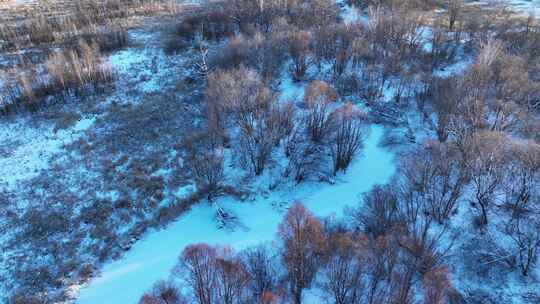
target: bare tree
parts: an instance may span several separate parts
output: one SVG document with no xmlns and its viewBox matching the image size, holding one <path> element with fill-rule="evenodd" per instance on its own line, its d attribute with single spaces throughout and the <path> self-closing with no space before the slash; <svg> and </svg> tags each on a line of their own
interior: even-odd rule
<svg viewBox="0 0 540 304">
<path fill-rule="evenodd" d="M 288 40 L 289 53 L 292 59 L 293 63 L 290 70 L 293 78 L 295 81 L 299 81 L 303 79 L 307 71 L 310 62 L 309 55 L 311 51 L 310 47 L 311 39 L 311 34 L 306 31 L 298 31 L 292 33 Z"/>
<path fill-rule="evenodd" d="M 464 144 L 478 131 L 484 129 L 489 125 L 487 111 L 488 100 L 491 84 L 493 80 L 493 65 L 502 54 L 503 48 L 503 43 L 497 40 L 488 40 L 482 47 L 475 62 L 472 66 L 465 74 L 464 78 L 457 83 L 461 88 L 459 96 L 460 102 L 455 106 L 456 110 L 451 118 L 451 132 L 454 136 L 458 144 Z"/>
<path fill-rule="evenodd" d="M 274 255 L 270 252 L 268 248 L 264 246 L 259 246 L 245 251 L 242 256 L 247 270 L 250 275 L 251 279 L 248 285 L 248 288 L 258 303 L 267 303 L 267 298 L 265 302 L 265 296 L 268 297 L 268 295 L 274 293 L 277 287 L 279 274 L 277 267 L 277 262 Z"/>
<path fill-rule="evenodd" d="M 451 297 L 455 292 L 450 280 L 447 269 L 443 267 L 433 269 L 422 276 L 422 284 L 424 292 L 424 304 L 440 304 L 451 303 Z"/>
<path fill-rule="evenodd" d="M 454 26 L 455 24 L 461 17 L 464 5 L 463 0 L 447 0 L 447 10 L 448 18 L 449 30 L 452 31 L 454 30 Z"/>
<path fill-rule="evenodd" d="M 195 298 L 198 304 L 210 304 L 217 303 L 216 301 L 217 275 L 216 258 L 217 254 L 216 249 L 211 247 L 206 244 L 196 244 L 186 247 L 179 258 L 179 262 L 175 267 L 173 271 L 177 277 L 182 278 L 186 285 L 191 291 Z"/>
<path fill-rule="evenodd" d="M 268 90 L 263 90 L 260 95 L 256 98 L 261 105 L 249 110 L 237 112 L 237 121 L 240 131 L 238 140 L 238 144 L 236 148 L 238 157 L 242 164 L 252 169 L 255 175 L 260 175 L 264 170 L 271 156 L 273 150 L 288 133 L 292 132 L 293 127 L 294 109 L 288 104 L 278 104 Z"/>
<path fill-rule="evenodd" d="M 443 79 L 434 81 L 432 90 L 433 98 L 433 108 L 436 115 L 435 129 L 440 142 L 445 142 L 448 138 L 450 130 L 450 126 L 452 115 L 455 114 L 456 108 L 461 97 L 460 85 L 457 80 L 453 78 Z"/>
<path fill-rule="evenodd" d="M 514 242 L 518 264 L 521 270 L 522 276 L 528 276 L 531 270 L 536 264 L 538 256 L 538 252 L 540 251 L 540 221 L 538 218 L 538 211 L 529 217 L 524 217 L 513 220 L 508 224 L 507 232 Z"/>
<path fill-rule="evenodd" d="M 325 62 L 331 64 L 334 77 L 338 77 L 344 72 L 346 67 L 352 56 L 352 44 L 356 34 L 360 35 L 360 27 L 355 24 L 346 24 L 344 25 L 340 25 L 328 27 L 320 27 L 315 30 L 314 35 L 314 55 L 320 68 L 322 63 Z"/>
<path fill-rule="evenodd" d="M 306 87 L 304 91 L 304 101 L 307 105 L 321 101 L 332 102 L 336 101 L 338 97 L 336 92 L 334 88 L 329 84 L 323 81 L 317 80 L 309 83 Z"/>
<path fill-rule="evenodd" d="M 462 195 L 463 191 L 469 180 L 468 170 L 460 161 L 458 152 L 451 146 L 435 142 L 429 142 L 413 154 L 404 160 L 402 167 L 402 173 L 407 181 L 407 187 L 414 188 L 425 202 L 426 211 L 440 223 L 446 221 L 455 210 L 456 206 Z"/>
<path fill-rule="evenodd" d="M 448 62 L 455 56 L 459 43 L 451 43 L 450 39 L 449 34 L 440 22 L 437 19 L 432 27 L 432 35 L 428 38 L 430 46 L 429 49 L 429 58 L 431 66 L 431 71 L 432 71 L 443 64 Z M 459 32 L 454 34 L 459 36 Z"/>
<path fill-rule="evenodd" d="M 489 103 L 489 107 L 493 114 L 489 122 L 489 128 L 493 131 L 511 131 L 524 124 L 526 108 L 521 106 L 528 106 L 531 94 L 531 90 L 533 86 L 530 80 L 527 65 L 525 60 L 517 56 L 503 55 L 493 65 L 493 78 L 492 85 L 495 92 L 495 98 Z"/>
<path fill-rule="evenodd" d="M 397 257 L 398 257 L 399 248 L 396 244 L 396 239 L 391 231 L 386 235 L 382 235 L 368 241 L 369 251 L 368 260 L 366 264 L 368 268 L 367 289 L 366 293 L 367 299 L 367 303 L 371 304 L 382 303 L 387 303 L 393 291 L 388 288 L 393 281 L 393 277 L 392 274 L 395 270 L 398 261 Z"/>
<path fill-rule="evenodd" d="M 394 185 L 387 185 L 383 186 L 377 185 L 373 189 L 362 196 L 362 208 L 351 210 L 351 216 L 356 226 L 360 228 L 369 236 L 373 239 L 386 235 L 397 225 L 400 224 L 401 219 L 398 216 L 398 192 Z"/>
<path fill-rule="evenodd" d="M 489 209 L 494 201 L 505 173 L 504 167 L 505 161 L 505 155 L 504 150 L 506 143 L 504 135 L 492 132 L 483 132 L 474 136 L 468 143 L 469 148 L 466 159 L 466 165 L 470 175 L 472 190 L 474 194 L 473 207 L 480 209 L 480 216 L 478 224 L 484 227 L 488 222 L 488 217 Z"/>
<path fill-rule="evenodd" d="M 442 253 L 438 249 L 440 235 L 432 229 L 430 217 L 425 217 L 424 206 L 421 200 L 413 199 L 412 190 L 408 190 L 401 180 L 396 178 L 389 185 L 376 187 L 371 191 L 364 195 L 362 207 L 351 214 L 355 222 L 367 236 L 367 247 L 369 251 L 369 259 L 366 263 L 368 270 L 368 279 L 366 297 L 367 303 L 410 303 L 416 276 L 430 270 L 441 262 Z"/>
<path fill-rule="evenodd" d="M 326 245 L 325 235 L 322 227 L 318 220 L 300 203 L 294 203 L 289 209 L 284 219 L 279 225 L 278 230 L 278 234 L 283 244 L 282 255 L 282 259 L 287 272 L 286 280 L 287 279 L 294 304 L 301 304 L 304 290 L 310 287 L 314 279 L 317 272 L 321 266 L 324 255 Z"/>
<path fill-rule="evenodd" d="M 332 131 L 332 120 L 330 103 L 336 100 L 337 96 L 335 90 L 325 82 L 321 81 L 314 81 L 306 87 L 304 95 L 304 100 L 308 107 L 308 113 L 306 119 L 306 127 L 311 140 L 316 143 L 322 143 L 330 139 L 330 134 Z"/>
<path fill-rule="evenodd" d="M 295 22 L 302 28 L 318 27 L 322 27 L 329 26 L 334 23 L 337 19 L 339 14 L 339 9 L 335 2 L 331 0 L 315 0 L 305 3 L 308 5 L 298 5 L 298 14 L 299 20 Z"/>
<path fill-rule="evenodd" d="M 361 80 L 362 84 L 361 97 L 365 99 L 368 104 L 373 104 L 377 103 L 382 96 L 385 87 L 388 79 L 386 74 L 381 65 L 372 64 L 368 64 L 363 71 Z"/>
<path fill-rule="evenodd" d="M 492 39 L 483 44 L 476 60 L 475 65 L 478 70 L 484 70 L 481 72 L 487 72 L 485 70 L 490 68 L 495 61 L 503 54 L 504 47 L 504 43 L 499 40 L 494 40 Z M 487 80 L 486 78 L 481 80 Z"/>
<path fill-rule="evenodd" d="M 257 72 L 241 66 L 239 68 L 228 72 L 218 71 L 209 76 L 208 85 L 205 93 L 209 124 L 218 132 L 229 126 L 239 135 L 233 139 L 235 155 L 242 165 L 251 169 L 257 176 L 263 172 L 270 157 L 272 150 L 284 136 L 291 132 L 294 116 L 294 108 L 289 104 L 277 104 L 274 92 L 264 86 Z"/>
<path fill-rule="evenodd" d="M 368 130 L 363 123 L 364 118 L 364 114 L 349 103 L 340 107 L 332 113 L 332 120 L 336 125 L 336 129 L 331 148 L 334 166 L 333 170 L 335 174 L 340 171 L 346 171 L 356 153 L 362 148 L 363 141 L 364 137 Z"/>
<path fill-rule="evenodd" d="M 257 99 L 260 95 L 267 94 L 258 73 L 241 65 L 239 68 L 229 71 L 217 71 L 208 75 L 207 86 L 205 92 L 205 108 L 208 121 L 211 122 L 215 129 L 224 129 L 229 126 L 234 115 L 243 114 L 254 110 L 254 107 L 260 107 L 261 105 Z"/>
<path fill-rule="evenodd" d="M 254 38 L 248 41 L 251 42 L 246 47 L 249 51 L 249 58 L 252 62 L 251 65 L 256 67 L 264 80 L 270 80 L 277 76 L 283 64 L 287 58 L 287 47 L 282 36 L 278 34 L 270 35 L 266 35 L 262 33 L 255 33 Z"/>
<path fill-rule="evenodd" d="M 352 304 L 361 303 L 364 286 L 363 278 L 365 273 L 362 257 L 363 253 L 351 235 L 338 233 L 329 237 L 330 241 L 328 262 L 322 270 L 322 280 L 321 287 L 324 293 L 332 299 L 335 304 Z"/>
<path fill-rule="evenodd" d="M 389 302 L 392 303 L 409 304 L 413 304 L 413 297 L 412 293 L 414 276 L 418 268 L 418 260 L 415 259 L 415 257 L 407 254 L 398 255 L 399 262 L 394 268 L 391 274 Z"/>
<path fill-rule="evenodd" d="M 301 126 L 297 126 L 291 134 L 291 135 L 287 137 L 285 147 L 285 154 L 288 159 L 288 163 L 284 173 L 285 178 L 292 175 L 295 181 L 299 183 L 309 178 L 328 174 L 325 164 L 329 161 L 326 149 L 324 145 L 319 144 L 312 142 L 306 133 L 303 123 Z"/>
<path fill-rule="evenodd" d="M 518 218 L 524 214 L 532 211 L 536 208 L 540 208 L 540 206 L 535 206 L 534 202 L 539 199 L 540 195 L 540 145 L 528 141 L 526 142 L 519 142 L 513 143 L 511 152 L 513 157 L 507 164 L 508 173 L 505 177 L 503 190 L 506 204 L 512 209 L 512 218 Z"/>
<path fill-rule="evenodd" d="M 404 273 L 406 273 L 406 281 L 408 283 L 410 272 L 425 273 L 441 265 L 444 257 L 453 244 L 451 242 L 443 247 L 441 247 L 442 241 L 446 234 L 448 228 L 446 223 L 441 226 L 434 225 L 435 218 L 429 214 L 427 201 L 421 190 L 411 186 L 405 181 L 396 181 L 401 184 L 400 196 L 398 207 L 398 211 L 399 217 L 404 221 L 399 234 L 398 245 L 405 251 L 407 256 L 404 262 L 406 265 Z"/>
<path fill-rule="evenodd" d="M 140 299 L 139 304 L 188 304 L 187 300 L 182 296 L 179 289 L 173 282 L 169 281 L 159 281 L 155 283 L 150 292 L 144 294 Z"/>
<path fill-rule="evenodd" d="M 217 276 L 216 280 L 217 286 L 217 292 L 220 303 L 227 304 L 242 303 L 242 302 L 246 287 L 250 278 L 245 266 L 239 257 L 235 255 L 231 248 L 223 248 L 218 251 L 218 255 L 216 259 L 216 272 Z"/>
<path fill-rule="evenodd" d="M 397 103 L 401 103 L 404 98 L 406 102 L 411 93 L 412 89 L 414 85 L 414 73 L 411 69 L 407 68 L 403 68 L 400 72 L 397 80 L 392 83 L 392 85 L 395 91 L 394 100 Z"/>
<path fill-rule="evenodd" d="M 376 62 L 385 66 L 384 70 L 390 73 L 396 73 L 402 68 L 404 64 L 418 52 L 423 43 L 422 34 L 424 30 L 422 26 L 425 20 L 425 16 L 422 12 L 397 8 L 390 13 L 380 7 L 369 9 L 369 15 L 368 32 L 367 36 L 371 49 L 370 53 L 374 55 Z"/>
<path fill-rule="evenodd" d="M 260 0 L 256 1 L 234 0 L 227 3 L 226 9 L 230 11 L 230 14 L 237 24 L 242 31 L 245 30 L 250 23 L 254 23 L 266 29 L 269 25 L 269 21 L 274 17 L 270 14 L 275 11 L 273 8 L 274 3 L 267 1 Z"/>
<path fill-rule="evenodd" d="M 186 159 L 186 164 L 194 178 L 197 185 L 198 190 L 207 194 L 208 200 L 212 201 L 216 195 L 220 193 L 225 176 L 224 173 L 224 160 L 222 147 L 216 146 L 212 133 L 200 133 L 185 139 L 184 144 L 187 152 Z"/>
</svg>

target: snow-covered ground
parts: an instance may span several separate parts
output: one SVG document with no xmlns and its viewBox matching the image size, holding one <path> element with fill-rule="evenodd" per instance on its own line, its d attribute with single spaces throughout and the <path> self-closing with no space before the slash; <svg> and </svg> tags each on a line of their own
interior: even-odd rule
<svg viewBox="0 0 540 304">
<path fill-rule="evenodd" d="M 151 94 L 159 91 L 163 91 L 165 87 L 178 80 L 181 75 L 182 69 L 178 67 L 183 64 L 186 59 L 180 56 L 167 56 L 164 52 L 163 48 L 156 47 L 156 33 L 139 30 L 134 30 L 129 33 L 130 42 L 136 47 L 126 48 L 114 53 L 109 57 L 108 62 L 111 65 L 118 76 L 117 88 L 126 88 L 125 95 L 120 97 L 131 100 L 138 99 L 145 94 Z"/>
<path fill-rule="evenodd" d="M 502 2 L 499 0 L 484 0 L 480 1 L 473 1 L 468 4 L 476 4 L 481 5 L 489 7 L 490 6 L 498 5 L 502 3 L 506 5 L 510 9 L 514 10 L 515 12 L 527 15 L 531 14 L 537 18 L 540 18 L 540 0 L 503 0 Z"/>
<path fill-rule="evenodd" d="M 30 117 L 17 117 L 12 120 L 0 120 L 0 173 L 0 187 L 5 186 L 13 190 L 17 183 L 35 177 L 40 171 L 48 168 L 50 159 L 55 155 L 65 152 L 64 146 L 76 141 L 86 130 L 90 128 L 98 116 L 94 115 L 86 115 L 64 129 L 56 130 L 54 124 L 46 122 L 36 122 Z M 119 51 L 111 55 L 108 61 L 117 75 L 116 85 L 117 89 L 106 99 L 117 103 L 126 102 L 135 102 L 145 94 L 149 94 L 163 89 L 178 78 L 171 77 L 178 69 L 178 65 L 182 63 L 182 58 L 175 57 L 176 61 L 165 55 L 160 47 L 145 47 L 152 38 L 152 34 L 143 34 L 134 31 L 130 35 L 130 41 L 136 46 Z M 100 101 L 101 107 L 108 107 L 109 103 Z M 0 76 L 0 87 L 3 81 Z"/>
<path fill-rule="evenodd" d="M 63 151 L 63 146 L 72 142 L 78 138 L 94 121 L 93 117 L 82 118 L 67 130 L 63 130 L 55 131 L 53 126 L 49 125 L 36 127 L 31 127 L 28 119 L 24 118 L 19 119 L 13 122 L 3 122 L 0 126 L 0 139 L 7 150 L 0 152 L 0 186 L 14 187 L 20 181 L 29 179 L 35 176 L 42 170 L 47 168 L 49 159 L 55 154 Z"/>
<path fill-rule="evenodd" d="M 289 204 L 294 201 L 301 201 L 317 216 L 341 216 L 345 207 L 357 205 L 361 194 L 369 190 L 376 184 L 385 183 L 394 172 L 393 154 L 378 145 L 385 130 L 379 126 L 372 126 L 372 132 L 367 140 L 362 156 L 358 157 L 346 174 L 338 178 L 338 182 L 334 185 L 318 183 L 307 183 L 296 186 L 289 185 L 270 193 L 261 194 L 246 202 L 236 201 L 230 198 L 224 198 L 219 201 L 220 205 L 237 216 L 240 224 L 232 231 L 217 228 L 214 219 L 215 209 L 208 204 L 199 204 L 166 229 L 152 232 L 132 247 L 122 259 L 111 263 L 103 268 L 101 274 L 80 290 L 78 303 L 136 303 L 141 295 L 158 279 L 166 279 L 184 247 L 190 244 L 204 242 L 211 244 L 231 244 L 236 250 L 273 240 L 285 209 L 278 206 Z"/>
<path fill-rule="evenodd" d="M 508 0 L 507 2 L 510 8 L 514 9 L 515 11 L 520 12 L 526 14 L 531 14 L 537 18 L 540 18 L 540 0 Z"/>
<path fill-rule="evenodd" d="M 110 112 L 114 105 L 123 104 L 137 105 L 157 95 L 156 91 L 181 92 L 171 88 L 184 74 L 190 71 L 183 66 L 185 60 L 180 56 L 166 56 L 160 44 L 156 43 L 156 33 L 145 31 L 132 30 L 129 34 L 130 47 L 112 53 L 107 60 L 116 74 L 115 88 L 107 91 L 107 96 L 99 95 L 82 101 L 70 96 L 65 106 L 57 105 L 54 110 L 37 113 L 24 113 L 0 118 L 0 194 L 10 195 L 11 208 L 17 210 L 25 205 L 25 185 L 32 185 L 33 179 L 37 178 L 45 172 L 56 172 L 63 169 L 66 176 L 73 177 L 74 182 L 83 180 L 79 177 L 90 174 L 84 164 L 78 164 L 70 168 L 59 166 L 59 159 L 73 152 L 72 144 L 80 140 L 85 143 L 89 136 L 93 138 L 102 133 L 102 127 L 111 117 Z M 7 269 L 1 256 L 5 251 L 3 245 L 6 239 L 3 234 L 0 238 L 0 272 Z M 0 304 L 6 293 L 4 283 L 0 277 Z M 88 159 L 99 161 L 95 156 L 84 155 Z M 3 83 L 3 74 L 0 70 L 0 87 Z M 128 229 L 128 225 L 118 229 Z M 171 99 L 175 96 L 171 94 Z"/>
</svg>

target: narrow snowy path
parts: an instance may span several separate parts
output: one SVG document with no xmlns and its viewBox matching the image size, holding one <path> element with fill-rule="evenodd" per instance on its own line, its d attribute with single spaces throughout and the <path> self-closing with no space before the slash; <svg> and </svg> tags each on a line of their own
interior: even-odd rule
<svg viewBox="0 0 540 304">
<path fill-rule="evenodd" d="M 180 253 L 187 244 L 205 242 L 211 244 L 230 244 L 237 250 L 274 239 L 282 214 L 272 203 L 301 201 L 317 216 L 342 215 L 344 207 L 356 205 L 360 195 L 378 183 L 385 183 L 394 172 L 393 154 L 378 146 L 384 131 L 382 127 L 374 126 L 363 151 L 363 155 L 356 160 L 346 175 L 342 176 L 335 185 L 319 184 L 307 184 L 278 190 L 267 197 L 260 196 L 253 202 L 236 202 L 230 199 L 223 199 L 220 204 L 236 214 L 244 227 L 232 232 L 217 229 L 213 220 L 214 209 L 207 204 L 200 204 L 165 229 L 147 234 L 144 239 L 136 243 L 122 259 L 111 263 L 104 267 L 100 276 L 91 281 L 89 285 L 80 290 L 78 303 L 106 304 L 111 303 L 136 303 L 143 292 L 149 289 L 156 280 L 167 278 Z"/>
</svg>

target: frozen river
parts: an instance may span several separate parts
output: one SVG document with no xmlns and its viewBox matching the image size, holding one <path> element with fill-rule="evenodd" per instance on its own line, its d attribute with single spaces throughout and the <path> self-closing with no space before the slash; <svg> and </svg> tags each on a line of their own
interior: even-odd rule
<svg viewBox="0 0 540 304">
<path fill-rule="evenodd" d="M 297 186 L 288 186 L 278 190 L 265 197 L 259 196 L 252 202 L 237 202 L 230 199 L 223 199 L 220 204 L 235 214 L 243 226 L 232 232 L 216 228 L 216 224 L 213 220 L 214 209 L 206 203 L 198 205 L 164 230 L 151 232 L 133 246 L 122 259 L 112 262 L 104 267 L 100 276 L 92 280 L 88 286 L 81 289 L 78 304 L 136 303 L 142 294 L 149 289 L 156 280 L 167 278 L 181 251 L 189 244 L 203 242 L 210 244 L 231 244 L 236 250 L 273 240 L 284 212 L 273 203 L 301 201 L 317 216 L 341 216 L 345 207 L 358 204 L 361 194 L 369 190 L 376 184 L 387 182 L 394 170 L 393 154 L 378 146 L 384 132 L 382 127 L 374 126 L 361 156 L 353 164 L 346 175 L 340 177 L 335 185 L 316 183 L 308 183 Z"/>
</svg>

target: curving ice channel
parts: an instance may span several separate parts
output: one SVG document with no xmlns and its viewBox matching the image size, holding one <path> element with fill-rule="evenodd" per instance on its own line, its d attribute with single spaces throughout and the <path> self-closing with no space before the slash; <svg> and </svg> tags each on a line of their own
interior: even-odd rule
<svg viewBox="0 0 540 304">
<path fill-rule="evenodd" d="M 347 173 L 339 178 L 336 184 L 307 183 L 296 187 L 291 186 L 271 193 L 265 196 L 259 196 L 254 202 L 238 202 L 228 198 L 221 199 L 220 204 L 237 216 L 243 227 L 232 232 L 218 229 L 214 220 L 214 208 L 204 203 L 196 206 L 165 229 L 148 233 L 129 250 L 122 259 L 110 263 L 103 268 L 100 276 L 94 279 L 85 287 L 81 288 L 77 304 L 136 303 L 142 294 L 151 287 L 156 280 L 167 278 L 181 251 L 189 244 L 203 242 L 211 244 L 229 244 L 237 250 L 250 246 L 273 240 L 283 213 L 275 207 L 273 203 L 300 200 L 317 216 L 341 216 L 345 207 L 357 204 L 361 194 L 371 189 L 374 185 L 387 182 L 394 170 L 393 154 L 378 145 L 385 131 L 381 126 L 372 126 L 372 131 L 367 139 L 361 156 L 356 159 Z"/>
</svg>

